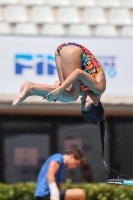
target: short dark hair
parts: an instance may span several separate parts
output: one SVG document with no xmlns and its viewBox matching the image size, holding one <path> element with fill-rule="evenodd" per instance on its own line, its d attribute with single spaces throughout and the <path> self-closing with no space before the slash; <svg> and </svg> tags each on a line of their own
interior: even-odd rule
<svg viewBox="0 0 133 200">
<path fill-rule="evenodd" d="M 98 106 L 96 106 L 93 104 L 92 103 L 90 104 L 89 105 L 86 109 L 85 111 L 81 111 L 82 114 L 87 121 L 91 122 L 96 124 L 99 123 L 100 130 L 100 134 L 102 147 L 102 157 L 104 161 L 104 143 L 106 132 L 106 128 L 105 113 L 104 109 L 100 101 L 99 100 Z"/>
<path fill-rule="evenodd" d="M 75 159 L 77 160 L 81 160 L 80 165 L 81 167 L 83 165 L 85 161 L 85 156 L 84 158 L 83 151 L 81 149 L 77 148 L 71 148 L 71 149 L 65 152 L 65 154 L 70 155 L 72 155 L 73 154 Z"/>
</svg>

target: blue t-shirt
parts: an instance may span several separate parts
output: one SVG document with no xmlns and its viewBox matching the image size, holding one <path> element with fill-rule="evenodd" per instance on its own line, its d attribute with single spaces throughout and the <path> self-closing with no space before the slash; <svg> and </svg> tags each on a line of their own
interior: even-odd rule
<svg viewBox="0 0 133 200">
<path fill-rule="evenodd" d="M 64 168 L 63 155 L 58 153 L 56 154 L 55 154 L 49 157 L 43 165 L 40 171 L 38 176 L 37 181 L 36 189 L 34 195 L 36 197 L 41 197 L 45 196 L 50 193 L 47 180 L 46 176 L 50 162 L 53 161 L 57 162 L 61 165 L 60 166 L 56 174 L 55 175 L 56 183 L 58 184 L 62 182 L 64 172 Z"/>
</svg>

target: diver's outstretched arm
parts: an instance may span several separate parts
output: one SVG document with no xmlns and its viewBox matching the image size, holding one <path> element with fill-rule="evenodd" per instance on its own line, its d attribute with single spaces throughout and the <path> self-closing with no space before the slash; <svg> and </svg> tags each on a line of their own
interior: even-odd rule
<svg viewBox="0 0 133 200">
<path fill-rule="evenodd" d="M 77 81 L 81 81 L 89 87 L 94 94 L 99 95 L 100 95 L 105 91 L 106 87 L 106 81 L 105 76 L 103 70 L 101 70 L 101 73 L 100 71 L 97 77 L 97 79 L 93 78 L 93 77 L 82 70 L 78 69 L 77 69 L 71 73 L 65 80 L 62 84 L 62 85 L 47 94 L 47 98 L 51 99 L 55 99 L 60 97 L 60 96 L 64 94 L 64 91 L 69 85 L 77 83 Z"/>
</svg>

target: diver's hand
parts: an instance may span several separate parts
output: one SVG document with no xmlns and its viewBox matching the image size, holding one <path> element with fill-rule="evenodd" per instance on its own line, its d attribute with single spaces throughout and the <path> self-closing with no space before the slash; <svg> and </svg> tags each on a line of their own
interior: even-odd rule
<svg viewBox="0 0 133 200">
<path fill-rule="evenodd" d="M 60 85 L 58 88 L 50 92 L 46 95 L 46 100 L 52 102 L 56 102 L 54 101 L 58 100 L 62 98 L 62 96 L 63 91 Z"/>
</svg>

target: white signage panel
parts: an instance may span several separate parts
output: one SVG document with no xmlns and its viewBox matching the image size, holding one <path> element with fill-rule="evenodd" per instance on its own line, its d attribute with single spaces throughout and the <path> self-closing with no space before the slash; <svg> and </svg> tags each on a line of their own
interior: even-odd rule
<svg viewBox="0 0 133 200">
<path fill-rule="evenodd" d="M 5 36 L 1 36 L 0 39 L 0 94 L 17 94 L 22 84 L 23 83 L 28 80 L 39 83 L 44 84 L 53 84 L 58 78 L 54 56 L 57 46 L 64 42 L 70 41 L 71 42 L 76 42 L 86 47 L 97 57 L 104 69 L 106 75 L 107 81 L 107 87 L 105 95 L 114 96 L 133 96 L 133 90 L 130 88 L 133 84 L 133 69 L 132 65 L 133 49 L 133 39 L 119 38 L 92 38 L 58 37 L 27 37 Z"/>
</svg>

